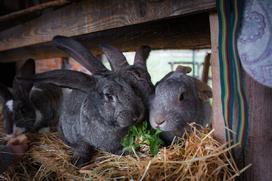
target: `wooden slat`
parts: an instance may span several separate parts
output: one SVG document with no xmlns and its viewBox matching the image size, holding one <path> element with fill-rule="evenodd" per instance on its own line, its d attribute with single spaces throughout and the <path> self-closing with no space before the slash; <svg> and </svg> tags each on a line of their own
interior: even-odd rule
<svg viewBox="0 0 272 181">
<path fill-rule="evenodd" d="M 8 21 L 15 20 L 13 19 L 19 18 L 26 15 L 31 14 L 38 11 L 45 10 L 45 9 L 60 6 L 62 6 L 69 3 L 71 1 L 67 0 L 54 0 L 56 1 L 51 1 L 47 2 L 32 6 L 28 8 L 17 11 L 1 16 L 0 17 L 0 23 L 2 23 Z"/>
<path fill-rule="evenodd" d="M 174 18 L 170 19 L 147 23 L 123 27 L 100 32 L 93 33 L 76 38 L 80 41 L 96 54 L 100 53 L 98 46 L 99 43 L 108 43 L 117 47 L 124 51 L 135 51 L 135 48 L 145 44 L 150 46 L 154 49 L 189 49 L 210 48 L 210 37 L 209 18 L 208 13 L 201 13 L 203 14 L 190 15 L 190 16 Z M 41 59 L 65 56 L 67 56 L 55 48 L 49 43 L 47 44 L 33 46 L 6 51 L 0 53 L 0 62 L 6 62 L 19 60 L 23 60 L 28 58 Z"/>
<path fill-rule="evenodd" d="M 212 79 L 213 99 L 213 118 L 212 125 L 215 130 L 214 133 L 217 139 L 222 142 L 225 142 L 225 128 L 223 115 L 222 110 L 221 94 L 220 81 L 220 72 L 218 60 L 218 17 L 216 13 L 211 13 L 210 16 L 210 20 L 211 40 L 211 45 L 212 49 L 211 54 Z"/>
<path fill-rule="evenodd" d="M 114 28 L 151 21 L 177 16 L 201 12 L 215 8 L 215 0 L 162 0 L 158 1 L 150 0 L 105 0 L 101 1 L 93 0 L 88 1 L 79 1 L 44 15 L 27 23 L 11 28 L 0 33 L 0 52 L 6 50 L 27 46 L 49 42 L 55 35 L 76 36 Z"/>
</svg>

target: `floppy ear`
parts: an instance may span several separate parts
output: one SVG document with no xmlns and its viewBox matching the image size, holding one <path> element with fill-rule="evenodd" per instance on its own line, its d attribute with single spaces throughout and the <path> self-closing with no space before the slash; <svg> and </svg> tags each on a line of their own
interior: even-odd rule
<svg viewBox="0 0 272 181">
<path fill-rule="evenodd" d="M 53 39 L 53 41 L 57 47 L 65 52 L 70 56 L 80 63 L 80 64 L 92 73 L 94 74 L 99 73 L 107 72 L 108 71 L 106 67 L 102 64 L 102 62 L 97 59 L 96 58 L 96 57 L 92 55 L 90 51 L 81 44 L 71 38 L 70 38 L 63 36 L 55 36 Z"/>
<path fill-rule="evenodd" d="M 180 72 L 184 74 L 186 74 L 190 73 L 192 69 L 190 67 L 179 65 L 176 69 L 175 71 Z"/>
<path fill-rule="evenodd" d="M 134 60 L 134 65 L 137 65 L 142 67 L 146 69 L 147 69 L 146 65 L 146 61 L 149 56 L 149 54 L 151 50 L 152 49 L 148 46 L 143 46 L 139 47 L 136 51 L 136 52 Z"/>
<path fill-rule="evenodd" d="M 195 79 L 197 89 L 199 98 L 204 101 L 206 101 L 210 98 L 212 97 L 212 89 L 205 83 L 197 79 Z"/>
<path fill-rule="evenodd" d="M 45 73 L 36 74 L 32 80 L 33 82 L 37 82 L 48 83 L 65 88 L 69 88 L 79 90 L 83 92 L 87 93 L 92 90 L 95 86 L 96 82 L 96 79 L 92 76 L 85 74 L 81 72 L 69 70 L 53 70 L 55 71 L 43 72 Z"/>
<path fill-rule="evenodd" d="M 112 70 L 115 71 L 119 71 L 122 67 L 127 66 L 129 65 L 125 57 L 122 52 L 118 50 L 118 49 L 106 44 L 101 44 L 100 46 L 102 50 L 106 56 L 110 64 Z"/>
<path fill-rule="evenodd" d="M 33 83 L 31 82 L 22 82 L 17 79 L 17 77 L 27 78 L 31 78 L 35 73 L 35 61 L 32 59 L 28 59 L 22 66 L 18 71 L 13 81 L 13 92 L 15 99 L 21 99 L 25 98 L 28 99 L 28 96 L 31 89 L 33 85 Z"/>
</svg>

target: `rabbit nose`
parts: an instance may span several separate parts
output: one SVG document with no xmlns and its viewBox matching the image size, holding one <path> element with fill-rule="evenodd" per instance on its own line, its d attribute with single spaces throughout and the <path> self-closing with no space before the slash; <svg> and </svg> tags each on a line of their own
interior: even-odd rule
<svg viewBox="0 0 272 181">
<path fill-rule="evenodd" d="M 156 123 L 158 126 L 163 124 L 166 120 L 164 119 L 158 119 L 157 118 Z"/>
<path fill-rule="evenodd" d="M 138 121 L 138 117 L 136 116 L 135 116 L 131 119 L 135 122 Z"/>
<path fill-rule="evenodd" d="M 143 113 L 142 113 L 138 111 L 136 111 L 132 119 L 132 120 L 136 122 L 137 121 L 139 121 L 143 119 Z"/>
</svg>

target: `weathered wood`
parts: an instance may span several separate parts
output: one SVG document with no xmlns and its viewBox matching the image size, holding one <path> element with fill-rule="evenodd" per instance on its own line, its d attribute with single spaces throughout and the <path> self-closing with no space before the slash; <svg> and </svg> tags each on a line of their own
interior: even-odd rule
<svg viewBox="0 0 272 181">
<path fill-rule="evenodd" d="M 30 14 L 34 12 L 40 11 L 45 9 L 53 7 L 62 6 L 70 2 L 69 0 L 54 0 L 56 1 L 51 1 L 44 3 L 33 6 L 30 7 L 22 10 L 16 11 L 6 15 L 0 16 L 0 22 L 9 21 L 19 17 L 22 16 Z"/>
<path fill-rule="evenodd" d="M 241 71 L 243 74 L 242 79 L 245 85 L 246 96 L 248 103 L 249 120 L 247 145 L 245 148 L 236 150 L 238 154 L 236 156 L 237 161 L 240 168 L 249 164 L 253 164 L 251 168 L 245 172 L 239 180 L 256 181 L 262 181 L 271 180 L 272 176 L 272 154 L 271 156 L 272 148 L 272 134 L 271 130 L 272 126 L 272 89 L 259 84 L 242 70 Z M 212 64 L 213 92 L 213 109 L 214 113 L 213 118 L 213 126 L 215 129 L 215 136 L 224 143 L 225 140 L 225 133 L 221 107 L 220 90 L 219 68 L 218 61 L 218 42 L 217 38 L 218 34 L 218 22 L 216 14 L 211 14 L 210 17 L 211 28 Z M 233 125 L 237 124 L 237 119 L 234 115 Z"/>
<path fill-rule="evenodd" d="M 215 0 L 162 0 L 158 1 L 150 0 L 125 0 L 127 1 L 119 0 L 102 0 L 104 1 L 91 0 L 87 1 L 79 1 L 72 4 L 49 13 L 24 24 L 11 28 L 0 33 L 0 51 L 8 50 L 31 45 L 49 42 L 55 35 L 76 36 L 100 31 L 130 25 L 172 17 L 206 11 L 215 8 Z"/>
<path fill-rule="evenodd" d="M 203 13 L 201 14 L 193 15 L 152 22 L 118 28 L 105 31 L 88 34 L 77 38 L 80 41 L 96 54 L 100 53 L 98 46 L 99 43 L 108 43 L 119 48 L 124 51 L 135 51 L 135 48 L 145 44 L 150 46 L 154 49 L 189 49 L 210 48 L 210 37 L 209 18 L 208 13 Z M 65 56 L 62 52 L 54 48 L 52 44 L 49 43 L 36 46 L 22 48 L 1 52 L 0 53 L 0 62 L 4 62 L 20 60 L 29 58 L 40 59 Z"/>
<path fill-rule="evenodd" d="M 211 13 L 210 16 L 210 22 L 211 42 L 211 47 L 212 47 L 211 51 L 211 55 L 212 75 L 212 79 L 213 99 L 213 116 L 212 125 L 214 129 L 215 129 L 214 134 L 219 141 L 224 142 L 225 142 L 225 129 L 224 120 L 222 112 L 222 110 L 221 93 L 219 72 L 220 72 L 218 60 L 218 18 L 216 13 Z"/>
<path fill-rule="evenodd" d="M 258 83 L 247 74 L 243 77 L 245 77 L 245 87 L 247 98 L 249 110 L 249 114 L 248 143 L 247 147 L 244 151 L 245 159 L 245 164 L 253 163 L 253 166 L 249 171 L 245 172 L 246 176 L 244 180 L 251 181 L 264 181 L 271 180 L 272 176 L 272 130 L 271 132 L 272 124 L 272 89 L 264 86 Z"/>
</svg>

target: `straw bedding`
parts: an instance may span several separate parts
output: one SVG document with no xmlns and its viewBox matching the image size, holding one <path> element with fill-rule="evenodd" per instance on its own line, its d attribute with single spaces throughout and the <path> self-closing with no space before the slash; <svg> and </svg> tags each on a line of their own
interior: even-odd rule
<svg viewBox="0 0 272 181">
<path fill-rule="evenodd" d="M 30 141 L 30 148 L 21 162 L 17 164 L 4 173 L 0 178 L 4 180 L 95 180 L 184 180 L 232 180 L 247 168 L 245 168 L 239 171 L 229 152 L 235 145 L 229 148 L 216 141 L 212 136 L 213 130 L 204 129 L 192 124 L 190 130 L 186 132 L 183 138 L 179 139 L 169 147 L 162 147 L 157 155 L 153 157 L 146 153 L 136 153 L 122 156 L 110 154 L 106 152 L 98 151 L 88 165 L 80 169 L 77 168 L 70 163 L 72 152 L 70 148 L 64 144 L 56 132 L 44 134 L 31 134 L 27 135 Z M 4 133 L 1 129 L 0 133 Z"/>
</svg>

